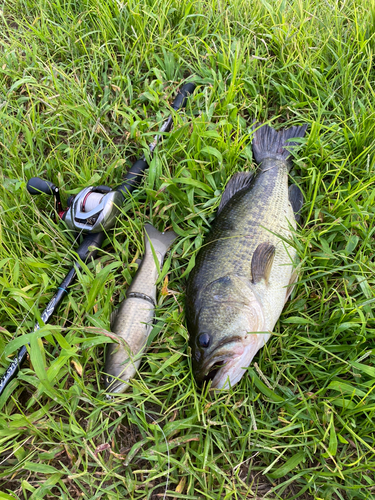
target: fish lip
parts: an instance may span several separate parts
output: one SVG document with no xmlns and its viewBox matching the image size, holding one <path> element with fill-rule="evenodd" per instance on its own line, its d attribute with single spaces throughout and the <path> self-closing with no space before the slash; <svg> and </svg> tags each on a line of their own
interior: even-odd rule
<svg viewBox="0 0 375 500">
<path fill-rule="evenodd" d="M 126 391 L 125 390 L 127 385 L 125 381 L 121 380 L 120 380 L 115 376 L 111 376 L 112 380 L 108 383 L 106 379 L 107 379 L 107 375 L 105 378 L 105 391 L 108 398 L 110 398 L 112 393 L 113 394 L 119 394 Z"/>
<path fill-rule="evenodd" d="M 206 363 L 206 367 L 204 364 L 201 371 L 201 375 L 199 379 L 202 381 L 209 375 L 210 371 L 210 370 L 214 365 L 223 361 L 227 361 L 228 356 L 220 355 L 209 359 L 209 362 Z M 227 363 L 225 363 L 221 366 L 223 367 Z"/>
<path fill-rule="evenodd" d="M 225 372 L 228 368 L 228 364 L 240 357 L 239 355 L 233 354 L 220 355 L 210 360 L 210 364 L 207 364 L 207 369 L 201 372 L 202 374 L 197 382 L 208 384 L 210 381 L 210 390 L 217 390 L 219 381 L 222 379 Z M 221 366 L 218 367 L 215 374 L 212 378 L 209 378 L 212 366 L 213 367 L 221 362 Z M 226 379 L 229 379 L 229 375 L 227 373 Z M 224 387 L 222 384 L 221 388 L 224 388 L 225 384 L 224 383 Z"/>
<path fill-rule="evenodd" d="M 243 338 L 239 335 L 235 336 L 233 336 L 228 339 L 223 341 L 218 344 L 216 348 L 211 352 L 214 353 L 218 350 L 224 346 L 228 344 L 239 342 L 243 340 Z"/>
<path fill-rule="evenodd" d="M 222 365 L 219 369 L 217 374 L 214 377 L 211 382 L 211 387 L 215 387 L 215 380 L 218 374 L 228 363 L 232 359 L 239 356 L 234 353 L 223 352 L 215 353 L 224 346 L 231 343 L 236 342 L 232 340 L 224 343 L 219 346 L 213 351 L 213 355 L 211 355 L 207 362 L 203 364 L 198 376 L 196 378 L 198 382 L 204 382 L 206 378 L 209 374 L 211 369 L 215 364 L 222 363 Z"/>
<path fill-rule="evenodd" d="M 208 383 L 210 380 L 210 390 L 217 390 L 224 389 L 228 388 L 231 384 L 231 378 L 229 374 L 232 367 L 236 364 L 238 359 L 242 358 L 242 354 L 236 353 L 232 353 L 226 354 L 219 355 L 213 358 L 209 364 L 207 364 L 207 368 L 202 374 L 200 381 Z M 222 361 L 224 362 L 217 369 L 215 374 L 212 378 L 208 378 L 211 370 L 216 364 Z M 223 384 L 223 380 L 226 382 Z"/>
<path fill-rule="evenodd" d="M 207 360 L 203 365 L 201 371 L 205 373 L 211 366 L 217 362 L 222 360 L 228 358 L 228 353 L 220 353 L 220 351 L 217 355 L 217 351 L 221 350 L 223 347 L 229 344 L 236 343 L 240 341 L 242 341 L 242 337 L 238 336 L 235 336 L 225 341 L 220 343 L 212 352 L 210 356 Z"/>
</svg>

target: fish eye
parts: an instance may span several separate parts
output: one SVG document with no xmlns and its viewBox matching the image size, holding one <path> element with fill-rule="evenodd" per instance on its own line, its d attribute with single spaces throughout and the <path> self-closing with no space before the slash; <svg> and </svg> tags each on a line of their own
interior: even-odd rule
<svg viewBox="0 0 375 500">
<path fill-rule="evenodd" d="M 209 347 L 211 339 L 210 335 L 206 333 L 203 333 L 199 335 L 198 339 L 198 343 L 201 347 L 205 348 Z"/>
</svg>

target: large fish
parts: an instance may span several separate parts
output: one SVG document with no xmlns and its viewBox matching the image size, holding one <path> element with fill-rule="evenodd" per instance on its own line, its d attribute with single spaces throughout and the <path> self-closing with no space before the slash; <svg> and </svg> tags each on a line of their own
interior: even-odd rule
<svg viewBox="0 0 375 500">
<path fill-rule="evenodd" d="M 193 370 L 196 380 L 200 383 L 211 380 L 211 387 L 218 389 L 231 387 L 240 380 L 256 353 L 269 339 L 296 279 L 294 264 L 296 253 L 294 248 L 287 243 L 296 227 L 296 220 L 303 203 L 303 196 L 297 185 L 288 186 L 288 174 L 290 167 L 288 148 L 297 144 L 290 139 L 304 136 L 307 126 L 294 127 L 278 132 L 269 126 L 265 125 L 255 130 L 252 143 L 254 158 L 259 167 L 257 175 L 242 172 L 234 175 L 229 181 L 223 194 L 215 221 L 198 254 L 195 266 L 189 275 L 186 293 L 186 315 L 192 353 Z"/>
<path fill-rule="evenodd" d="M 126 297 L 115 313 L 112 329 L 124 342 L 117 344 L 110 344 L 107 350 L 104 370 L 105 374 L 105 386 L 108 393 L 124 393 L 128 387 L 128 381 L 134 377 L 141 361 L 141 357 L 144 350 L 153 325 L 154 311 L 156 300 L 156 283 L 159 273 L 165 254 L 177 235 L 172 231 L 161 233 L 148 223 L 145 227 L 145 254 L 141 264 L 127 292 Z M 158 266 L 155 261 L 154 254 L 157 258 Z"/>
</svg>

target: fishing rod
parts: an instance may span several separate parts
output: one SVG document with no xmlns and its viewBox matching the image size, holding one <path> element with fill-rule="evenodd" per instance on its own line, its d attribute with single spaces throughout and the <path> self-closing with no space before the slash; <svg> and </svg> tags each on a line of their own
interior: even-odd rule
<svg viewBox="0 0 375 500">
<path fill-rule="evenodd" d="M 76 231 L 83 232 L 85 235 L 76 252 L 77 256 L 74 260 L 71 268 L 58 287 L 54 295 L 47 305 L 41 315 L 41 319 L 44 324 L 48 323 L 77 277 L 77 273 L 82 269 L 81 262 L 88 262 L 95 258 L 104 241 L 107 230 L 113 227 L 123 204 L 142 181 L 144 172 L 149 166 L 144 155 L 135 162 L 120 185 L 113 189 L 107 186 L 93 186 L 85 188 L 76 195 L 69 197 L 66 210 L 62 206 L 59 190 L 52 182 L 36 177 L 31 178 L 27 184 L 27 190 L 32 195 L 46 194 L 54 196 L 56 213 L 60 219 L 64 220 L 69 229 Z M 23 345 L 19 350 L 0 380 L 0 397 L 12 379 L 16 377 L 27 357 L 27 346 Z M 182 86 L 171 106 L 173 110 L 177 111 L 186 106 L 188 96 L 194 92 L 196 84 L 190 82 Z M 173 125 L 173 112 L 163 123 L 148 148 L 151 157 L 163 133 L 170 131 Z M 33 332 L 40 329 L 40 323 L 36 322 Z"/>
</svg>

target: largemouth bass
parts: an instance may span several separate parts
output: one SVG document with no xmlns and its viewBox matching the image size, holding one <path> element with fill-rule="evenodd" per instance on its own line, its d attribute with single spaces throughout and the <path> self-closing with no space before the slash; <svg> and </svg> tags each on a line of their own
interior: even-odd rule
<svg viewBox="0 0 375 500">
<path fill-rule="evenodd" d="M 108 393 L 124 393 L 128 387 L 128 381 L 134 377 L 141 361 L 141 357 L 145 348 L 147 340 L 153 326 L 154 310 L 156 302 L 156 282 L 158 278 L 159 269 L 162 265 L 165 254 L 177 235 L 172 231 L 161 233 L 148 223 L 145 227 L 145 254 L 141 264 L 127 292 L 126 297 L 115 313 L 112 329 L 113 333 L 121 337 L 125 344 L 110 344 L 107 349 L 105 364 L 105 386 Z M 158 266 L 155 261 L 151 245 L 157 258 Z"/>
<path fill-rule="evenodd" d="M 295 127 L 278 132 L 269 126 L 265 125 L 255 130 L 252 143 L 254 159 L 259 166 L 257 175 L 247 172 L 236 173 L 229 181 L 223 194 L 215 221 L 198 254 L 195 266 L 189 275 L 186 293 L 186 315 L 192 353 L 193 370 L 196 380 L 200 383 L 211 380 L 211 387 L 216 389 L 227 388 L 237 383 L 241 378 L 257 352 L 269 339 L 291 290 L 291 286 L 297 277 L 293 265 L 296 255 L 295 249 L 287 243 L 296 227 L 296 219 L 303 204 L 303 196 L 297 185 L 291 185 L 288 190 L 288 174 L 290 167 L 288 147 L 296 145 L 291 139 L 304 136 L 307 126 Z"/>
</svg>

